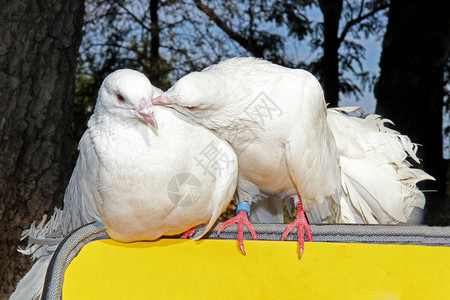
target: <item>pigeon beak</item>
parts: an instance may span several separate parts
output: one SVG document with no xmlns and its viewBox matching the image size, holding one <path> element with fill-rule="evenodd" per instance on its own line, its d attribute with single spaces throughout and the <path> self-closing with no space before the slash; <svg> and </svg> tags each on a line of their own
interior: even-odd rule
<svg viewBox="0 0 450 300">
<path fill-rule="evenodd" d="M 151 106 L 152 105 L 147 102 L 142 102 L 139 106 L 137 112 L 138 112 L 140 117 L 155 128 L 156 129 L 158 129 L 158 125 L 154 116 L 154 113 L 151 107 Z"/>
<path fill-rule="evenodd" d="M 153 99 L 152 100 L 152 104 L 155 105 L 173 105 L 175 104 L 170 102 L 168 97 L 167 97 L 166 93 L 164 93 L 159 96 Z"/>
</svg>

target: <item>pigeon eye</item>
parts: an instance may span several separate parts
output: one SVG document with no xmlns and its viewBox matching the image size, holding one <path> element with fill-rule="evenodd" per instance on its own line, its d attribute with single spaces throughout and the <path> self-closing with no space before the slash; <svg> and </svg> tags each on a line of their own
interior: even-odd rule
<svg viewBox="0 0 450 300">
<path fill-rule="evenodd" d="M 125 102 L 125 100 L 123 96 L 117 93 L 116 96 L 119 102 Z"/>
<path fill-rule="evenodd" d="M 186 106 L 185 108 L 189 110 L 195 110 L 199 107 L 195 106 Z"/>
</svg>

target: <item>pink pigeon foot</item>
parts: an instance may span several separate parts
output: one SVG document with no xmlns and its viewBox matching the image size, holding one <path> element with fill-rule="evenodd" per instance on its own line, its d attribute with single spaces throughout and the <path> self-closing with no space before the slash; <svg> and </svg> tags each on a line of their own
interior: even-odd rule
<svg viewBox="0 0 450 300">
<path fill-rule="evenodd" d="M 186 239 L 194 235 L 196 231 L 196 226 L 193 227 L 185 232 L 181 235 L 181 239 Z"/>
<path fill-rule="evenodd" d="M 247 213 L 246 211 L 240 211 L 236 216 L 229 220 L 225 222 L 220 226 L 217 234 L 220 236 L 220 233 L 227 227 L 235 223 L 239 224 L 238 225 L 238 239 L 239 247 L 241 251 L 245 256 L 246 254 L 243 242 L 243 237 L 244 225 L 247 226 L 247 227 L 252 235 L 253 240 L 257 240 L 257 236 L 254 227 L 250 221 L 248 220 Z"/>
<path fill-rule="evenodd" d="M 297 205 L 297 216 L 294 222 L 290 223 L 286 228 L 282 235 L 282 240 L 285 240 L 291 231 L 296 227 L 298 227 L 298 233 L 299 253 L 299 259 L 301 259 L 304 249 L 304 230 L 305 230 L 307 237 L 308 241 L 313 241 L 310 226 L 305 216 L 301 200 L 300 200 L 298 204 Z"/>
</svg>

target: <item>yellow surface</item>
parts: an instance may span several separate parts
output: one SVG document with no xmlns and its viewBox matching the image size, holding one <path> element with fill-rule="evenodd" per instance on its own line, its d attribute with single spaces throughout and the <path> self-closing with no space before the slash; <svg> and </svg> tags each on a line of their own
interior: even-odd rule
<svg viewBox="0 0 450 300">
<path fill-rule="evenodd" d="M 86 245 L 66 270 L 63 290 L 63 299 L 208 299 L 450 299 L 450 248 L 401 245 L 338 244 L 324 243 L 306 243 L 303 259 L 297 260 L 297 242 L 245 241 L 247 256 L 240 254 L 236 241 L 216 240 L 197 241 L 172 239 L 162 239 L 154 242 L 121 243 L 110 240 L 96 241 Z"/>
</svg>

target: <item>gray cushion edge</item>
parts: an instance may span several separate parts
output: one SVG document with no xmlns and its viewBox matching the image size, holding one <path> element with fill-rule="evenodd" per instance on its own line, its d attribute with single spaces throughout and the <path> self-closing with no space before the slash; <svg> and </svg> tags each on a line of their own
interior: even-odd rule
<svg viewBox="0 0 450 300">
<path fill-rule="evenodd" d="M 450 227 L 406 226 L 364 225 L 350 225 L 346 224 L 332 225 L 311 225 L 311 229 L 314 241 L 321 242 L 358 243 L 383 244 L 405 244 L 435 246 L 450 246 Z M 62 295 L 62 289 L 64 278 L 64 272 L 74 257 L 76 257 L 84 245 L 93 241 L 109 238 L 106 232 L 104 225 L 99 222 L 95 222 L 83 226 L 75 230 L 62 241 L 52 258 L 47 272 L 42 297 L 41 299 L 47 300 L 54 299 L 61 299 Z M 254 224 L 255 229 L 259 240 L 280 240 L 282 233 L 288 224 Z M 223 223 L 217 223 L 215 227 L 202 238 L 211 239 L 229 239 L 233 240 L 237 239 L 237 225 L 233 225 L 227 228 L 222 232 L 220 237 L 217 236 L 218 228 Z M 297 231 L 295 228 L 286 240 L 297 241 Z M 244 227 L 244 239 L 249 240 L 252 238 L 246 227 Z"/>
</svg>

